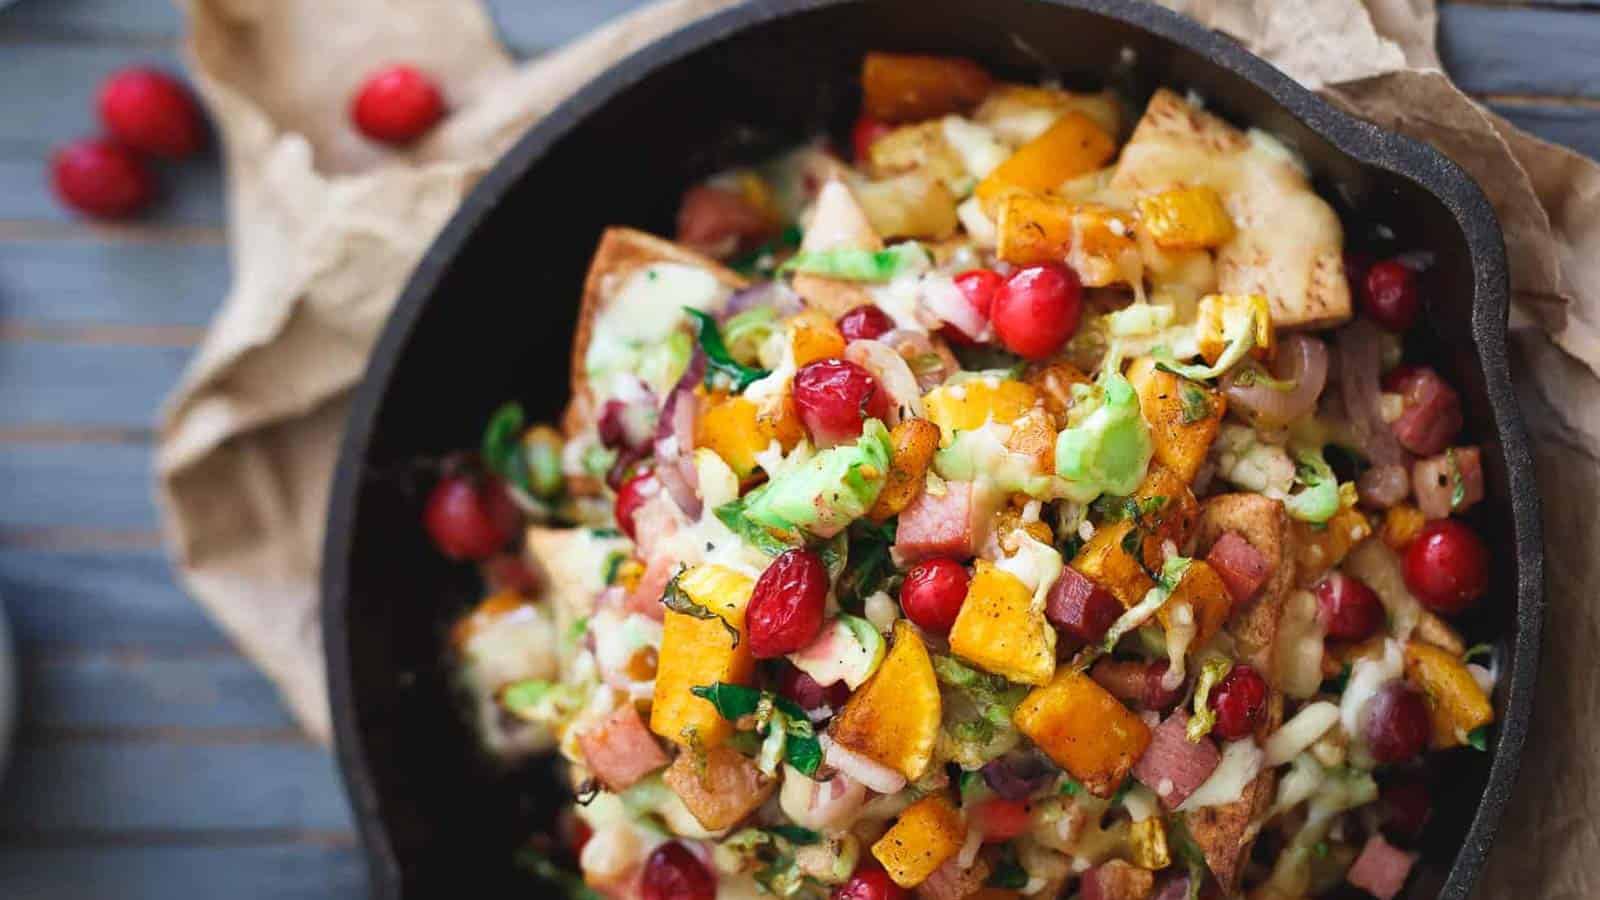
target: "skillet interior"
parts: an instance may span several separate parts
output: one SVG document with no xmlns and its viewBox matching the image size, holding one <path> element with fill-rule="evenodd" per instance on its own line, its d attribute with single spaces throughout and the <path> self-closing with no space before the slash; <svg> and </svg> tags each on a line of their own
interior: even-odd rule
<svg viewBox="0 0 1600 900">
<path fill-rule="evenodd" d="M 1232 43 L 1152 6 L 1118 0 L 991 0 L 979 5 L 925 0 L 787 0 L 752 3 L 697 24 L 619 64 L 528 134 L 473 194 L 425 258 L 397 307 L 356 398 L 333 496 L 324 575 L 326 641 L 340 758 L 373 867 L 375 896 L 431 897 L 465 884 L 488 896 L 527 888 L 510 864 L 512 848 L 562 801 L 548 771 L 496 772 L 481 761 L 451 699 L 440 657 L 447 622 L 478 598 L 475 574 L 432 553 L 419 526 L 416 460 L 475 445 L 490 410 L 508 398 L 521 400 L 535 419 L 554 419 L 565 402 L 569 343 L 582 276 L 601 228 L 619 222 L 669 235 L 681 188 L 728 163 L 753 160 L 820 131 L 844 135 L 857 107 L 855 68 L 868 48 L 959 53 L 1022 80 L 1052 75 L 1088 85 L 1106 82 L 1140 100 L 1157 84 L 1196 89 L 1218 113 L 1274 133 L 1307 159 L 1326 195 L 1345 211 L 1388 224 L 1411 246 L 1430 250 L 1437 260 L 1423 351 L 1463 392 L 1470 434 L 1484 444 L 1489 498 L 1473 518 L 1496 553 L 1492 596 L 1465 625 L 1470 640 L 1498 640 L 1503 674 L 1495 699 L 1501 722 L 1491 756 L 1449 753 L 1433 764 L 1441 789 L 1422 864 L 1407 897 L 1464 897 L 1481 864 L 1512 783 L 1531 701 L 1542 601 L 1541 548 L 1532 471 L 1505 370 L 1506 275 L 1501 238 L 1491 210 L 1467 176 L 1429 149 L 1341 116 Z"/>
</svg>

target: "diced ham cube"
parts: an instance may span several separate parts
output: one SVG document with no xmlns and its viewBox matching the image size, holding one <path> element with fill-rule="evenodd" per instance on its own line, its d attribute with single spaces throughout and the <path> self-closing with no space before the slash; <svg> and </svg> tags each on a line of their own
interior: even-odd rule
<svg viewBox="0 0 1600 900">
<path fill-rule="evenodd" d="M 1203 738 L 1198 742 L 1190 742 L 1185 733 L 1190 716 L 1179 709 L 1153 730 L 1151 743 L 1132 770 L 1134 777 L 1154 791 L 1168 810 L 1175 809 L 1209 778 L 1220 763 L 1221 755 L 1209 738 Z"/>
<path fill-rule="evenodd" d="M 691 751 L 682 751 L 662 778 L 707 831 L 720 831 L 736 825 L 762 805 L 778 786 L 777 780 L 763 775 L 751 759 L 728 746 L 718 746 L 706 751 L 702 764 Z"/>
<path fill-rule="evenodd" d="M 981 858 L 974 859 L 969 867 L 963 868 L 959 865 L 959 854 L 947 861 L 916 888 L 916 897 L 920 900 L 963 900 L 978 893 L 983 887 L 991 872 L 991 866 Z"/>
<path fill-rule="evenodd" d="M 1347 873 L 1349 883 L 1368 892 L 1380 900 L 1392 900 L 1401 890 L 1415 861 L 1415 856 L 1400 850 L 1387 843 L 1380 834 L 1372 834 Z"/>
<path fill-rule="evenodd" d="M 1083 643 L 1099 642 L 1123 612 L 1123 607 L 1108 591 L 1080 572 L 1070 566 L 1066 566 L 1048 594 L 1045 613 L 1048 620 L 1061 632 Z"/>
<path fill-rule="evenodd" d="M 1122 860 L 1113 860 L 1089 869 L 1084 873 L 1080 887 L 1080 900 L 1150 900 L 1154 887 L 1154 876 L 1151 872 L 1134 866 Z"/>
<path fill-rule="evenodd" d="M 1480 451 L 1477 446 L 1455 448 L 1439 455 L 1418 461 L 1413 467 L 1412 482 L 1419 509 L 1429 519 L 1440 518 L 1464 511 L 1484 498 L 1484 482 Z M 1461 493 L 1460 503 L 1454 501 L 1458 485 Z"/>
<path fill-rule="evenodd" d="M 578 740 L 587 766 L 606 788 L 614 792 L 625 790 L 651 773 L 667 765 L 670 760 L 630 702 L 620 707 L 598 725 L 580 734 Z"/>
<path fill-rule="evenodd" d="M 1125 703 L 1156 710 L 1172 706 L 1182 692 L 1182 683 L 1171 689 L 1164 687 L 1163 679 L 1170 666 L 1167 661 L 1148 662 L 1133 660 L 1119 660 L 1106 657 L 1097 661 L 1090 671 L 1091 678 L 1115 697 Z"/>
<path fill-rule="evenodd" d="M 1405 449 L 1419 456 L 1429 456 L 1440 453 L 1447 447 L 1463 427 L 1464 421 L 1459 394 L 1431 367 L 1408 366 L 1391 373 L 1384 381 L 1385 390 L 1402 395 L 1403 405 L 1401 415 L 1390 425 L 1395 437 Z"/>
<path fill-rule="evenodd" d="M 946 557 L 963 560 L 975 555 L 981 543 L 982 529 L 979 524 L 985 517 L 975 484 L 971 482 L 946 482 L 944 495 L 936 496 L 924 491 L 899 515 L 892 555 L 895 562 L 901 569 L 934 557 Z"/>
<path fill-rule="evenodd" d="M 1223 580 L 1236 607 L 1249 602 L 1271 575 L 1271 563 L 1262 552 L 1258 550 L 1237 532 L 1228 531 L 1219 536 L 1206 556 L 1206 560 Z"/>
</svg>

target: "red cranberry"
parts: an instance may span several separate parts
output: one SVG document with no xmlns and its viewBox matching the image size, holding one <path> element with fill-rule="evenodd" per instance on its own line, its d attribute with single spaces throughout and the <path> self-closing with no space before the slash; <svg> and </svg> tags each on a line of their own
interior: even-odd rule
<svg viewBox="0 0 1600 900">
<path fill-rule="evenodd" d="M 995 843 L 1009 841 L 1028 831 L 1031 824 L 1031 810 L 1026 800 L 1007 800 L 997 796 L 977 805 L 969 811 L 970 822 L 982 834 L 984 843 Z"/>
<path fill-rule="evenodd" d="M 837 325 L 842 335 L 847 341 L 876 339 L 894 328 L 894 323 L 890 316 L 880 308 L 874 305 L 862 305 L 848 311 L 837 320 Z"/>
<path fill-rule="evenodd" d="M 1327 636 L 1337 640 L 1356 641 L 1362 640 L 1377 632 L 1385 624 L 1385 609 L 1375 592 L 1362 581 L 1340 572 L 1332 572 L 1317 585 L 1315 591 L 1319 608 L 1319 614 L 1325 625 Z"/>
<path fill-rule="evenodd" d="M 793 380 L 793 397 L 801 420 L 815 442 L 822 446 L 828 446 L 852 440 L 860 436 L 864 420 L 868 417 L 883 419 L 888 414 L 889 400 L 873 376 L 864 368 L 851 362 L 837 359 L 825 359 L 810 363 L 800 368 Z"/>
<path fill-rule="evenodd" d="M 1420 309 L 1420 302 L 1416 273 L 1394 259 L 1376 262 L 1368 268 L 1362 281 L 1361 301 L 1364 313 L 1383 328 L 1393 332 L 1404 332 L 1410 329 L 1417 319 Z"/>
<path fill-rule="evenodd" d="M 175 159 L 191 156 L 199 150 L 205 139 L 203 119 L 197 103 L 181 82 L 160 70 L 137 67 L 117 71 L 103 83 L 98 96 L 98 113 L 103 124 L 111 135 L 130 148 L 151 155 Z"/>
<path fill-rule="evenodd" d="M 635 475 L 623 483 L 617 491 L 614 507 L 614 514 L 618 527 L 631 539 L 636 539 L 635 515 L 640 507 L 648 500 L 660 492 L 661 486 L 654 474 L 649 472 Z"/>
<path fill-rule="evenodd" d="M 1455 518 L 1429 521 L 1406 549 L 1403 561 L 1403 574 L 1407 586 L 1423 605 L 1433 612 L 1449 615 L 1462 612 L 1486 592 L 1490 580 L 1486 546 L 1470 527 Z"/>
<path fill-rule="evenodd" d="M 703 862 L 681 843 L 674 841 L 659 845 L 646 860 L 640 884 L 642 900 L 715 900 L 717 889 L 716 877 Z"/>
<path fill-rule="evenodd" d="M 815 639 L 822 626 L 829 586 L 829 576 L 825 565 L 817 554 L 809 550 L 793 549 L 785 552 L 772 561 L 757 580 L 746 612 L 745 623 L 750 650 L 756 658 L 773 658 L 800 650 Z"/>
<path fill-rule="evenodd" d="M 836 889 L 831 896 L 831 900 L 909 900 L 910 892 L 895 884 L 885 870 L 872 863 L 867 863 L 857 870 L 848 881 Z"/>
<path fill-rule="evenodd" d="M 489 559 L 512 540 L 520 523 L 520 515 L 501 481 L 497 478 L 466 475 L 449 475 L 439 481 L 429 496 L 424 511 L 424 525 L 437 548 L 449 558 L 479 561 Z"/>
<path fill-rule="evenodd" d="M 863 115 L 856 120 L 852 130 L 852 145 L 855 161 L 859 163 L 867 161 L 870 157 L 871 148 L 878 140 L 894 130 L 892 126 L 882 121 Z"/>
<path fill-rule="evenodd" d="M 357 128 L 369 139 L 392 144 L 404 144 L 419 138 L 437 124 L 444 114 L 444 99 L 434 80 L 422 71 L 408 65 L 395 65 L 375 72 L 362 84 L 352 103 L 351 116 Z"/>
<path fill-rule="evenodd" d="M 74 209 L 92 216 L 106 218 L 127 217 L 144 209 L 155 196 L 154 177 L 144 161 L 129 149 L 111 140 L 96 138 L 78 140 L 59 148 L 51 158 L 51 172 L 53 187 L 58 199 Z"/>
<path fill-rule="evenodd" d="M 1426 784 L 1417 780 L 1405 780 L 1385 785 L 1380 791 L 1380 810 L 1384 828 L 1396 837 L 1415 841 L 1420 836 L 1431 814 L 1431 799 Z"/>
<path fill-rule="evenodd" d="M 986 322 L 990 318 L 996 294 L 1004 283 L 1006 279 L 995 271 L 984 269 L 971 269 L 955 276 L 954 283 L 966 299 Z M 975 346 L 978 336 L 968 334 L 953 325 L 948 325 L 941 329 L 946 337 L 958 344 L 966 346 Z"/>
<path fill-rule="evenodd" d="M 1246 663 L 1234 666 L 1216 687 L 1210 698 L 1210 706 L 1216 712 L 1215 733 L 1225 740 L 1238 740 L 1250 735 L 1259 725 L 1265 716 L 1268 694 L 1266 682 L 1254 668 Z"/>
<path fill-rule="evenodd" d="M 1406 762 L 1420 755 L 1427 745 L 1431 732 L 1431 722 L 1426 703 L 1421 694 L 1406 683 L 1397 681 L 1386 685 L 1367 703 L 1364 732 L 1372 757 L 1381 763 L 1389 764 Z"/>
<path fill-rule="evenodd" d="M 964 602 L 970 581 L 967 571 L 961 563 L 947 558 L 935 558 L 917 564 L 907 573 L 900 591 L 900 604 L 907 617 L 921 629 L 944 636 L 951 630 Z"/>
<path fill-rule="evenodd" d="M 1066 267 L 1058 265 L 1027 267 L 1012 275 L 996 292 L 991 311 L 992 323 L 1001 341 L 1009 350 L 1029 359 L 1045 358 L 1057 352 L 1077 330 L 1082 308 L 1082 286 L 1076 274 Z"/>
<path fill-rule="evenodd" d="M 795 666 L 785 665 L 779 674 L 777 689 L 780 695 L 791 700 L 808 712 L 827 707 L 834 711 L 840 710 L 850 695 L 850 690 L 842 680 L 824 688 L 809 675 Z"/>
</svg>

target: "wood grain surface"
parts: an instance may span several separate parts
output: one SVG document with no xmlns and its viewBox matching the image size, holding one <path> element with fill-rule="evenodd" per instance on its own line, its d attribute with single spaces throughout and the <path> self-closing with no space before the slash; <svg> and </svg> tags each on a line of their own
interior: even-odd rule
<svg viewBox="0 0 1600 900">
<path fill-rule="evenodd" d="M 91 98 L 103 75 L 130 62 L 176 66 L 180 19 L 171 0 L 23 0 L 0 12 L 0 280 L 0 590 L 21 645 L 23 733 L 0 791 L 0 896 L 52 900 L 98 897 L 161 900 L 177 897 L 342 898 L 360 896 L 366 881 L 336 770 L 328 754 L 301 738 L 267 681 L 246 662 L 174 583 L 159 544 L 150 492 L 151 427 L 158 404 L 178 377 L 228 284 L 222 173 L 215 158 L 163 173 L 166 200 L 137 224 L 109 227 L 82 223 L 54 203 L 44 173 L 51 146 L 92 130 Z M 1521 125 L 1547 138 L 1600 156 L 1600 4 L 1569 0 L 1528 5 L 1451 3 L 1441 10 L 1441 50 L 1458 82 Z M 638 0 L 491 0 L 508 44 L 524 57 L 541 53 L 638 4 Z"/>
</svg>

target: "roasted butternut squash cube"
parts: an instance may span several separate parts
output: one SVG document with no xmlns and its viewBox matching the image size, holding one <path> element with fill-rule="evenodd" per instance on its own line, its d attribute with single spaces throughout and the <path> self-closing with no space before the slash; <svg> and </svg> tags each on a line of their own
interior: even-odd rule
<svg viewBox="0 0 1600 900">
<path fill-rule="evenodd" d="M 1149 726 L 1085 673 L 1071 668 L 1061 668 L 1047 685 L 1035 689 L 1020 703 L 1013 716 L 1014 724 L 1054 761 L 1096 796 L 1109 797 L 1152 741 Z"/>
<path fill-rule="evenodd" d="M 1163 250 L 1190 250 L 1216 248 L 1234 237 L 1236 229 L 1217 192 L 1207 185 L 1175 188 L 1141 198 L 1138 204 L 1141 217 L 1140 225 Z"/>
<path fill-rule="evenodd" d="M 943 795 L 936 794 L 921 799 L 906 809 L 892 827 L 871 848 L 871 852 L 896 884 L 908 889 L 918 886 L 961 850 L 966 838 L 966 826 L 961 815 Z"/>
<path fill-rule="evenodd" d="M 841 746 L 901 773 L 911 781 L 921 777 L 929 768 L 942 714 L 942 700 L 927 648 L 913 626 L 906 619 L 896 622 L 890 650 L 876 672 L 848 701 L 829 727 L 829 735 Z"/>
<path fill-rule="evenodd" d="M 1490 700 L 1461 660 L 1447 651 L 1431 644 L 1413 640 L 1407 643 L 1404 653 L 1406 677 L 1419 687 L 1425 696 L 1433 725 L 1432 745 L 1439 750 L 1464 744 L 1470 732 L 1493 721 L 1493 709 Z"/>
<path fill-rule="evenodd" d="M 1311 585 L 1321 580 L 1322 576 L 1339 565 L 1353 548 L 1372 534 L 1372 526 L 1366 515 L 1355 507 L 1342 507 L 1321 527 L 1297 520 L 1290 520 L 1295 549 L 1297 581 L 1302 585 Z"/>
<path fill-rule="evenodd" d="M 983 100 L 992 87 L 993 79 L 981 66 L 967 58 L 871 52 L 865 55 L 862 69 L 863 113 L 868 117 L 891 123 L 914 121 L 970 110 Z"/>
<path fill-rule="evenodd" d="M 1127 376 L 1139 393 L 1142 414 L 1150 426 L 1155 460 L 1187 483 L 1192 482 L 1215 440 L 1227 408 L 1226 398 L 1220 391 L 1158 368 L 1152 358 L 1144 357 L 1134 361 L 1129 367 Z"/>
<path fill-rule="evenodd" d="M 854 181 L 853 186 L 858 200 L 874 231 L 886 238 L 911 238 L 926 241 L 942 241 L 952 236 L 959 227 L 957 199 L 948 183 L 925 171 L 913 170 L 875 181 Z M 969 177 L 963 167 L 959 174 L 963 185 Z"/>
<path fill-rule="evenodd" d="M 760 807 L 778 787 L 778 780 L 763 774 L 753 760 L 731 747 L 725 745 L 711 748 L 698 758 L 692 752 L 681 752 L 663 775 L 663 781 L 682 801 L 701 826 L 709 831 L 721 831 L 733 827 Z"/>
<path fill-rule="evenodd" d="M 1014 190 L 996 200 L 997 255 L 1003 260 L 1021 266 L 1069 262 L 1085 286 L 1098 287 L 1119 283 L 1131 283 L 1142 276 L 1142 262 L 1132 228 L 1132 215 L 1103 205 L 1074 203 L 1060 198 Z"/>
<path fill-rule="evenodd" d="M 940 428 L 942 445 L 948 446 L 956 432 L 976 429 L 991 421 L 1000 424 L 1010 424 L 1020 418 L 1039 402 L 1039 395 L 1031 385 L 1021 381 L 984 376 L 935 388 L 923 397 L 927 418 Z"/>
<path fill-rule="evenodd" d="M 1069 110 L 1085 114 L 1110 136 L 1119 134 L 1123 124 L 1123 111 L 1115 94 L 1110 91 L 1088 94 L 1070 92 L 1057 88 L 1023 84 L 1004 83 L 995 86 L 973 114 L 974 120 L 987 127 L 1003 140 L 1014 145 L 1024 144 L 1040 135 Z"/>
<path fill-rule="evenodd" d="M 902 512 L 924 490 L 926 475 L 939 444 L 940 432 L 937 426 L 923 418 L 910 418 L 900 421 L 890 432 L 892 451 L 889 470 L 883 487 L 868 516 L 877 521 L 883 521 Z"/>
<path fill-rule="evenodd" d="M 1397 553 L 1403 551 L 1417 536 L 1426 522 L 1426 518 L 1419 508 L 1411 504 L 1400 504 L 1386 510 L 1381 530 L 1382 541 Z"/>
<path fill-rule="evenodd" d="M 741 479 L 748 478 L 757 468 L 757 454 L 766 451 L 775 440 L 786 451 L 793 448 L 804 435 L 804 429 L 790 396 L 786 393 L 774 410 L 765 410 L 744 396 L 716 392 L 708 396 L 695 429 L 696 444 L 717 453 Z"/>
<path fill-rule="evenodd" d="M 815 309 L 806 309 L 789 319 L 786 325 L 795 366 L 800 367 L 817 360 L 840 357 L 845 349 L 846 341 L 832 318 Z"/>
<path fill-rule="evenodd" d="M 1092 380 L 1081 370 L 1066 361 L 1055 360 L 1047 363 L 1038 363 L 1030 365 L 1023 379 L 1038 392 L 1045 407 L 1054 419 L 1057 427 L 1066 427 L 1068 413 L 1074 403 L 1073 384 L 1089 384 Z"/>
<path fill-rule="evenodd" d="M 979 560 L 965 599 L 949 636 L 951 651 L 980 668 L 1019 683 L 1041 685 L 1049 681 L 1056 668 L 1056 631 L 1046 619 L 1042 607 L 1035 609 L 1033 593 L 1019 578 L 986 560 Z"/>
<path fill-rule="evenodd" d="M 1127 608 L 1137 604 L 1154 585 L 1153 581 L 1141 566 L 1138 559 L 1123 547 L 1124 540 L 1135 526 L 1131 521 L 1124 520 L 1099 527 L 1070 563 L 1072 567 L 1111 593 Z"/>
<path fill-rule="evenodd" d="M 1254 330 L 1254 343 L 1249 353 L 1257 359 L 1270 359 L 1275 350 L 1275 334 L 1268 298 L 1260 294 L 1238 295 L 1211 294 L 1201 298 L 1197 311 L 1196 329 L 1198 350 L 1209 364 L 1215 364 L 1235 335 L 1247 327 Z"/>
<path fill-rule="evenodd" d="M 1163 628 L 1169 631 L 1179 624 L 1176 617 L 1180 607 L 1187 606 L 1196 631 L 1191 647 L 1201 647 L 1225 625 L 1232 608 L 1232 599 L 1227 587 L 1216 570 L 1204 560 L 1193 560 L 1166 603 L 1157 612 L 1157 617 Z"/>
<path fill-rule="evenodd" d="M 677 586 L 695 602 L 722 618 L 702 619 L 668 610 L 665 614 L 650 721 L 651 731 L 664 738 L 687 747 L 695 740 L 704 748 L 718 746 L 731 735 L 733 728 L 708 701 L 693 695 L 690 689 L 719 682 L 746 684 L 753 678 L 754 660 L 744 639 L 744 617 L 755 582 L 747 576 L 719 565 L 701 565 L 683 572 Z M 736 647 L 723 621 L 741 633 Z"/>
<path fill-rule="evenodd" d="M 994 215 L 1003 196 L 1013 192 L 1044 193 L 1053 191 L 1069 180 L 1101 168 L 1107 164 L 1116 151 L 1115 141 L 1100 125 L 1081 112 L 1067 111 L 1037 137 L 1025 144 L 997 167 L 977 186 L 976 195 L 985 212 Z"/>
</svg>

